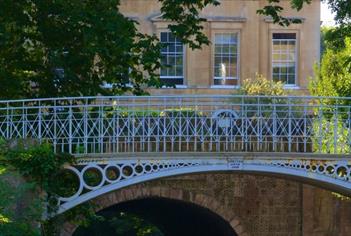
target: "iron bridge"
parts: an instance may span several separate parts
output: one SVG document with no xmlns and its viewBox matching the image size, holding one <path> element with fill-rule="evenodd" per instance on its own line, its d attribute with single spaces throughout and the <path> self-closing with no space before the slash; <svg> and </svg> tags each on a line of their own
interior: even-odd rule
<svg viewBox="0 0 351 236">
<path fill-rule="evenodd" d="M 346 194 L 351 195 L 351 98 L 280 96 L 197 96 L 124 96 L 34 99 L 0 101 L 0 138 L 8 140 L 26 139 L 52 143 L 55 152 L 69 152 L 77 157 L 77 166 L 66 166 L 67 170 L 75 175 L 79 183 L 75 194 L 59 198 L 59 214 L 100 195 L 134 184 L 158 178 L 183 174 L 218 171 L 233 171 L 249 173 L 261 173 L 296 178 Z M 92 173 L 98 176 L 98 183 L 91 184 L 87 176 Z"/>
</svg>

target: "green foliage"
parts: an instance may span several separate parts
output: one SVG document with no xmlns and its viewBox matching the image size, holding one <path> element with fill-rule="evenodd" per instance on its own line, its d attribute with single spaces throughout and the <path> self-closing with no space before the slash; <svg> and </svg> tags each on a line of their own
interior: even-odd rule
<svg viewBox="0 0 351 236">
<path fill-rule="evenodd" d="M 319 120 L 315 120 L 319 122 L 314 122 L 313 127 L 314 135 L 312 140 L 314 144 L 315 149 L 314 151 L 323 153 L 340 154 L 347 154 L 351 152 L 351 148 L 349 142 L 351 137 L 351 133 L 349 129 L 344 127 L 344 121 L 339 117 L 334 116 L 329 119 L 324 117 L 321 122 Z M 335 136 L 337 138 L 335 141 Z"/>
<path fill-rule="evenodd" d="M 122 15 L 118 10 L 119 0 L 106 0 L 84 1 L 76 0 L 42 1 L 36 0 L 20 1 L 0 0 L 0 82 L 3 88 L 0 92 L 0 98 L 69 96 L 92 95 L 111 93 L 118 94 L 131 90 L 134 94 L 143 94 L 141 86 L 145 84 L 157 86 L 157 75 L 160 46 L 156 37 L 139 33 L 136 28 L 136 22 Z M 112 92 L 100 86 L 106 82 L 113 84 Z M 132 83 L 132 87 L 125 84 Z"/>
<path fill-rule="evenodd" d="M 42 199 L 37 196 L 34 198 L 33 194 L 36 190 L 36 186 L 31 183 L 26 183 L 22 178 L 19 173 L 4 166 L 0 166 L 0 229 L 1 235 L 16 236 L 28 235 L 29 236 L 35 236 L 40 235 L 39 225 L 43 211 Z"/>
<path fill-rule="evenodd" d="M 273 22 L 282 26 L 288 26 L 293 23 L 294 24 L 300 23 L 303 22 L 299 19 L 297 19 L 293 18 L 293 19 L 285 17 L 281 15 L 284 9 L 284 8 L 278 4 L 282 1 L 280 0 L 268 0 L 266 1 L 270 4 L 265 6 L 261 9 L 257 10 L 257 13 L 263 15 L 272 17 Z M 304 4 L 310 4 L 312 0 L 289 0 L 291 8 L 296 10 L 299 11 L 303 8 Z"/>
<path fill-rule="evenodd" d="M 345 43 L 345 38 L 351 37 L 351 1 L 339 0 L 324 0 L 324 2 L 327 2 L 329 7 L 335 15 L 335 19 L 337 26 L 321 30 L 324 37 L 324 43 L 326 49 L 330 49 L 336 52 L 343 50 L 348 46 Z M 348 62 L 350 62 L 351 58 L 348 58 Z"/>
<path fill-rule="evenodd" d="M 155 226 L 150 224 L 144 220 L 134 215 L 122 212 L 120 212 L 119 216 L 112 218 L 109 222 L 111 226 L 115 229 L 116 235 L 117 236 L 135 235 L 138 236 L 163 236 L 162 232 L 156 227 Z"/>
<path fill-rule="evenodd" d="M 331 49 L 327 49 L 323 57 L 321 64 L 320 71 L 317 66 L 315 69 L 315 78 L 312 79 L 309 88 L 312 95 L 319 96 L 351 97 L 351 81 L 350 64 L 349 60 L 351 53 L 351 39 L 346 37 L 345 42 L 345 48 L 339 51 L 334 51 Z"/>
<path fill-rule="evenodd" d="M 239 98 L 234 98 L 233 102 L 239 104 L 245 104 L 245 106 L 241 108 L 244 109 L 243 113 L 250 117 L 261 116 L 270 117 L 273 113 L 272 104 L 279 105 L 276 106 L 275 115 L 280 116 L 285 116 L 288 109 L 287 105 L 289 101 L 283 96 L 286 96 L 286 91 L 283 86 L 284 84 L 280 82 L 276 82 L 272 80 L 267 79 L 261 75 L 257 74 L 254 79 L 245 79 L 242 84 L 238 94 L 243 95 L 249 95 L 249 97 L 245 97 L 245 99 Z"/>
<path fill-rule="evenodd" d="M 70 222 L 73 224 L 78 225 L 84 227 L 89 227 L 92 223 L 101 222 L 105 220 L 105 218 L 96 214 L 95 212 L 96 206 L 89 202 L 87 202 L 75 207 L 72 209 L 54 217 L 50 218 L 42 223 L 42 236 L 50 236 L 59 235 L 60 230 L 62 225 L 66 222 Z"/>
<path fill-rule="evenodd" d="M 45 212 L 50 214 L 56 210 L 57 206 L 55 200 L 50 206 L 50 199 L 56 198 L 58 189 L 69 184 L 63 181 L 57 181 L 57 176 L 64 164 L 69 163 L 74 164 L 73 156 L 64 154 L 55 154 L 50 144 L 34 144 L 27 140 L 18 140 L 7 143 L 0 139 L 0 162 L 1 166 L 0 187 L 0 216 L 1 220 L 0 229 L 1 235 L 40 235 L 39 226 L 43 221 L 43 216 Z"/>
<path fill-rule="evenodd" d="M 304 103 L 297 98 L 291 99 L 287 98 L 288 90 L 284 89 L 284 84 L 278 80 L 278 82 L 271 80 L 267 79 L 261 75 L 256 75 L 255 79 L 245 79 L 243 82 L 239 92 L 240 95 L 250 95 L 241 101 L 242 97 L 234 98 L 234 103 L 240 104 L 244 103 L 246 105 L 241 109 L 245 109 L 244 112 L 247 116 L 253 117 L 257 116 L 270 117 L 276 116 L 277 117 L 286 117 L 289 113 L 293 116 L 297 117 L 301 116 L 301 112 L 303 112 L 303 107 L 298 104 Z"/>
<path fill-rule="evenodd" d="M 349 25 L 351 20 L 351 1 L 339 0 L 324 0 L 324 2 L 327 2 L 329 7 L 335 14 L 335 19 L 338 24 L 345 25 Z"/>
<path fill-rule="evenodd" d="M 345 38 L 350 37 L 351 37 L 351 27 L 347 26 L 339 26 L 337 27 L 322 27 L 321 30 L 321 45 L 323 50 L 321 50 L 321 54 L 323 57 L 325 50 L 329 49 L 336 52 L 344 49 L 346 45 L 345 44 Z"/>
<path fill-rule="evenodd" d="M 126 117 L 174 117 L 178 116 L 182 117 L 195 116 L 203 116 L 202 112 L 196 110 L 192 108 L 187 107 L 175 108 L 165 109 L 161 111 L 157 109 L 153 110 L 152 109 L 136 108 L 119 107 L 115 106 L 117 107 L 108 107 L 104 108 L 104 110 L 106 117 L 112 118 L 115 114 L 115 116 Z M 95 109 L 97 108 L 92 108 Z"/>
<path fill-rule="evenodd" d="M 90 0 L 86 1 L 76 0 L 50 0 L 46 1 L 32 0 L 13 1 L 9 0 L 0 0 L 0 83 L 3 87 L 0 91 L 0 98 L 43 97 L 71 96 L 107 94 L 122 94 L 128 91 L 140 96 L 146 92 L 142 89 L 146 86 L 161 87 L 158 77 L 160 53 L 161 46 L 156 36 L 143 34 L 137 30 L 137 22 L 123 15 L 119 11 L 120 0 Z M 163 17 L 176 23 L 169 26 L 173 33 L 192 48 L 199 48 L 204 44 L 209 44 L 208 40 L 202 31 L 202 23 L 204 19 L 199 18 L 199 12 L 207 6 L 219 4 L 216 0 L 196 0 L 192 1 L 184 0 L 161 0 Z M 103 87 L 104 83 L 112 84 L 112 89 Z"/>
<path fill-rule="evenodd" d="M 80 227 L 75 231 L 74 236 L 81 236 L 89 234 L 92 235 L 105 235 L 128 236 L 163 236 L 163 233 L 154 225 L 136 215 L 130 213 L 124 212 L 118 212 L 113 214 L 113 216 L 104 216 L 104 218 L 96 219 L 90 225 L 85 227 L 83 226 Z"/>
<path fill-rule="evenodd" d="M 73 163 L 74 159 L 71 155 L 63 154 L 55 154 L 52 149 L 51 145 L 46 143 L 36 146 L 31 146 L 27 147 L 23 142 L 18 142 L 15 149 L 10 148 L 6 154 L 3 160 L 6 164 L 14 167 L 22 175 L 30 181 L 35 182 L 41 188 L 47 192 L 52 192 L 53 188 L 52 183 L 56 182 L 54 180 L 58 172 L 62 167 L 65 163 Z"/>
<path fill-rule="evenodd" d="M 246 79 L 244 80 L 240 89 L 239 93 L 243 95 L 250 95 L 254 96 L 256 95 L 261 96 L 259 95 L 276 96 L 282 96 L 286 95 L 286 91 L 284 88 L 284 84 L 281 82 L 276 82 L 272 80 L 267 79 L 261 75 L 257 74 L 255 79 Z"/>
<path fill-rule="evenodd" d="M 184 43 L 188 44 L 192 49 L 200 49 L 203 44 L 209 44 L 210 42 L 206 36 L 203 32 L 203 26 L 200 24 L 207 20 L 200 17 L 199 18 L 199 14 L 206 6 L 211 5 L 219 6 L 219 1 L 215 0 L 158 0 L 162 3 L 161 12 L 165 12 L 164 13 L 163 17 L 177 23 L 169 25 L 169 29 Z"/>
<path fill-rule="evenodd" d="M 160 50 L 161 46 L 156 36 L 143 34 L 137 30 L 137 22 L 121 14 L 119 10 L 120 0 L 50 0 L 46 1 L 34 0 L 22 0 L 18 1 L 0 0 L 0 83 L 3 87 L 0 91 L 0 98 L 46 97 L 119 94 L 131 92 L 137 95 L 145 94 L 143 88 L 149 86 L 159 87 L 163 86 L 157 77 L 160 66 Z M 169 28 L 172 32 L 192 49 L 201 48 L 202 45 L 210 43 L 203 31 L 203 22 L 206 20 L 200 17 L 200 12 L 209 5 L 219 5 L 219 0 L 159 0 L 164 19 L 170 21 Z M 296 19 L 288 19 L 280 16 L 283 9 L 279 6 L 280 0 L 268 0 L 269 5 L 258 11 L 261 14 L 272 16 L 274 22 L 283 25 L 301 22 Z M 290 0 L 292 8 L 299 10 L 312 0 Z M 107 83 L 112 84 L 112 89 L 102 86 Z M 340 5 L 333 4 L 330 0 L 335 9 L 342 9 Z"/>
<path fill-rule="evenodd" d="M 351 97 L 351 66 L 350 62 L 351 48 L 351 39 L 347 37 L 344 41 L 344 46 L 337 46 L 331 43 L 327 40 L 326 48 L 327 48 L 323 56 L 320 68 L 315 67 L 315 76 L 311 81 L 309 88 L 312 95 L 330 97 Z M 332 107 L 323 111 L 323 120 L 319 123 L 315 123 L 313 127 L 314 131 L 314 143 L 321 145 L 321 151 L 324 153 L 336 153 L 341 154 L 346 153 L 350 153 L 351 150 L 349 140 L 351 136 L 348 129 L 343 126 L 346 124 L 343 124 L 348 117 L 347 111 L 349 111 L 346 107 L 351 105 L 351 101 L 346 99 L 341 99 L 339 100 L 326 98 L 319 101 L 322 105 L 328 105 Z M 338 146 L 334 147 L 335 141 Z M 334 109 L 333 105 L 338 105 Z M 336 111 L 338 115 L 333 115 Z M 333 139 L 337 136 L 337 140 Z"/>
</svg>

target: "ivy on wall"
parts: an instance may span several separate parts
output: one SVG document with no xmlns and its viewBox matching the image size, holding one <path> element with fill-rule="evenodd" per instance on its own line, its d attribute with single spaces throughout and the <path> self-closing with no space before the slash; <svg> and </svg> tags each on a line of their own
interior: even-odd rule
<svg viewBox="0 0 351 236">
<path fill-rule="evenodd" d="M 0 229 L 1 235 L 9 235 L 13 236 L 20 235 L 34 236 L 39 235 L 54 235 L 58 234 L 60 223 L 69 220 L 80 220 L 79 224 L 84 224 L 84 221 L 95 216 L 93 208 L 91 204 L 85 204 L 57 217 L 47 217 L 54 214 L 57 209 L 57 197 L 63 195 L 68 194 L 73 190 L 74 186 L 72 179 L 64 177 L 64 164 L 74 164 L 74 158 L 71 154 L 54 153 L 52 147 L 49 143 L 39 144 L 35 143 L 30 140 L 19 140 L 8 142 L 0 140 Z"/>
</svg>

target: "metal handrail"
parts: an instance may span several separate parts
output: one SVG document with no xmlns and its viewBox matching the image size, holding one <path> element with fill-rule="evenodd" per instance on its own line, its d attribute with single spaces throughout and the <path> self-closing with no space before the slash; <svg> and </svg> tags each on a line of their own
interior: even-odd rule
<svg viewBox="0 0 351 236">
<path fill-rule="evenodd" d="M 35 139 L 41 142 L 49 142 L 53 144 L 55 151 L 62 151 L 80 155 L 101 153 L 172 152 L 241 152 L 320 153 L 349 154 L 351 149 L 351 97 L 279 96 L 217 95 L 182 95 L 180 96 L 112 96 L 28 99 L 0 101 L 0 138 L 9 140 L 16 139 Z"/>
</svg>

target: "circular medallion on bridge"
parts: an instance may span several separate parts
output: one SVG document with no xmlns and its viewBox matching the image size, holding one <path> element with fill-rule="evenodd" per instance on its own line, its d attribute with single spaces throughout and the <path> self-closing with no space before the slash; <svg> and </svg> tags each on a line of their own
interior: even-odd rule
<svg viewBox="0 0 351 236">
<path fill-rule="evenodd" d="M 231 122 L 233 119 L 237 119 L 239 117 L 235 111 L 233 110 L 229 110 L 230 109 L 226 110 L 218 110 L 216 111 L 212 114 L 212 118 L 216 121 L 219 128 L 228 128 L 231 126 Z"/>
</svg>

